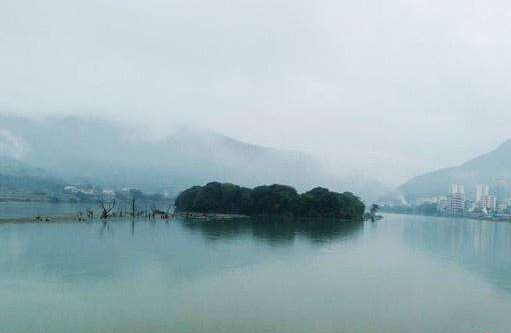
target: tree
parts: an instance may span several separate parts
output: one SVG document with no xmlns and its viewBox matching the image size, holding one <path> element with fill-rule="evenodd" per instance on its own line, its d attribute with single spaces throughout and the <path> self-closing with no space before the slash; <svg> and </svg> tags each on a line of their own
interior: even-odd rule
<svg viewBox="0 0 511 333">
<path fill-rule="evenodd" d="M 380 208 L 377 204 L 372 204 L 370 210 L 370 217 L 373 222 L 375 221 L 376 215 Z"/>
<path fill-rule="evenodd" d="M 267 186 L 261 186 L 254 188 L 251 192 L 251 207 L 246 207 L 249 214 L 254 215 L 281 215 L 294 214 L 299 197 L 299 196 L 296 190 L 292 187 L 278 184 Z"/>
<path fill-rule="evenodd" d="M 111 200 L 113 201 L 107 201 L 102 199 L 98 201 L 98 203 L 102 210 L 101 219 L 106 219 L 109 217 L 110 213 L 114 208 L 116 203 L 115 199 Z"/>
<path fill-rule="evenodd" d="M 136 211 L 136 202 L 137 198 L 135 197 L 130 197 L 129 200 L 129 205 L 131 209 L 131 214 L 130 212 L 131 217 L 135 217 Z"/>
<path fill-rule="evenodd" d="M 250 215 L 254 216 L 261 215 L 270 215 L 321 218 L 333 218 L 340 219 L 361 220 L 365 211 L 365 206 L 359 198 L 349 192 L 337 193 L 319 187 L 300 195 L 293 187 L 277 184 L 260 186 L 253 189 L 244 188 L 236 185 L 213 182 L 203 186 L 195 186 L 182 192 L 175 200 L 176 212 L 222 213 Z"/>
<path fill-rule="evenodd" d="M 317 187 L 305 193 L 300 196 L 299 204 L 297 210 L 298 216 L 311 217 L 334 218 L 341 218 L 341 211 L 340 207 L 341 205 L 339 193 L 332 192 L 325 188 Z"/>
</svg>

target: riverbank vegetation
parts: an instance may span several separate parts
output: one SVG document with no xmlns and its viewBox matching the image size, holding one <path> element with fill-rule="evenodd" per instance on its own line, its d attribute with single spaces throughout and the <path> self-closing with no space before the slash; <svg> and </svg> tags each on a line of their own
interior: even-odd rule
<svg viewBox="0 0 511 333">
<path fill-rule="evenodd" d="M 184 191 L 175 200 L 176 212 L 189 212 L 223 214 L 237 214 L 253 216 L 283 216 L 317 218 L 329 218 L 353 220 L 362 220 L 365 210 L 365 206 L 361 200 L 350 192 L 338 193 L 324 188 L 318 187 L 300 195 L 293 187 L 278 184 L 261 186 L 251 189 L 227 183 L 211 182 L 204 186 L 195 186 Z"/>
</svg>

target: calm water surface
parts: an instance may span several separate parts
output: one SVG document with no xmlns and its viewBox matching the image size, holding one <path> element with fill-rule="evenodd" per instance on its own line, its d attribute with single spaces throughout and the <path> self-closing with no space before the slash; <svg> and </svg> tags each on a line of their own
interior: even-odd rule
<svg viewBox="0 0 511 333">
<path fill-rule="evenodd" d="M 409 332 L 482 332 L 511 332 L 511 224 L 453 219 L 389 215 L 378 223 L 324 223 L 212 222 L 162 221 L 146 222 L 114 221 L 105 226 L 101 223 L 0 224 L 0 332 L 237 332 L 387 332 L 392 333 Z"/>
<path fill-rule="evenodd" d="M 87 209 L 89 209 L 99 213 L 99 209 L 97 203 L 73 203 L 75 204 L 67 203 L 35 202 L 18 202 L 7 201 L 3 202 L 0 202 L 0 220 L 10 219 L 32 219 L 38 215 L 48 217 L 72 216 L 80 212 L 85 213 Z"/>
</svg>

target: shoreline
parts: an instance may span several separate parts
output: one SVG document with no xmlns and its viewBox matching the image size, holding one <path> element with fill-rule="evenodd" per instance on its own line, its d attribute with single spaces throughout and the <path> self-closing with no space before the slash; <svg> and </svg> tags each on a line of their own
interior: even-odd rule
<svg viewBox="0 0 511 333">
<path fill-rule="evenodd" d="M 230 214 L 212 213 L 208 213 L 186 212 L 179 212 L 173 214 L 172 217 L 187 219 L 198 220 L 208 221 L 213 220 L 225 220 L 246 219 L 252 219 L 252 216 L 237 214 Z"/>
<path fill-rule="evenodd" d="M 251 219 L 255 217 L 245 215 L 235 214 L 199 213 L 191 212 L 183 213 L 177 213 L 170 215 L 169 219 L 162 219 L 158 217 L 153 219 L 145 217 L 138 216 L 133 219 L 129 216 L 125 216 L 121 217 L 117 216 L 111 216 L 105 220 L 98 218 L 79 220 L 76 214 L 64 214 L 56 216 L 41 216 L 41 220 L 34 217 L 19 217 L 10 218 L 8 217 L 0 218 L 0 224 L 35 223 L 37 224 L 42 223 L 48 224 L 57 223 L 85 223 L 102 222 L 126 220 L 131 222 L 132 220 L 137 221 L 170 221 L 176 218 L 182 219 L 208 221 L 217 220 L 230 220 Z"/>
<path fill-rule="evenodd" d="M 0 224 L 37 223 L 35 224 L 70 223 L 92 223 L 97 222 L 120 221 L 124 220 L 127 221 L 171 221 L 175 219 L 194 221 L 223 221 L 246 220 L 274 220 L 297 221 L 326 221 L 349 222 L 364 222 L 364 220 L 355 220 L 339 219 L 325 218 L 303 217 L 273 216 L 253 216 L 238 214 L 212 213 L 182 212 L 171 214 L 169 219 L 162 219 L 158 217 L 154 219 L 145 217 L 137 217 L 133 219 L 129 216 L 125 216 L 121 217 L 117 216 L 112 216 L 105 220 L 98 218 L 79 220 L 75 214 L 65 214 L 57 216 L 42 216 L 40 220 L 35 217 L 5 218 L 0 218 Z"/>
<path fill-rule="evenodd" d="M 511 218 L 503 218 L 479 217 L 463 215 L 437 215 L 419 214 L 415 213 L 395 212 L 389 212 L 383 211 L 380 213 L 385 214 L 397 215 L 418 216 L 431 217 L 436 218 L 459 219 L 464 219 L 478 221 L 496 222 L 511 223 Z"/>
</svg>

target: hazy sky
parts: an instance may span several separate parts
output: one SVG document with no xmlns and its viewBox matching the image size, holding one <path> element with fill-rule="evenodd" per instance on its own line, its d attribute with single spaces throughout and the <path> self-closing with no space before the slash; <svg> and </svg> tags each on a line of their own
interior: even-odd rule
<svg viewBox="0 0 511 333">
<path fill-rule="evenodd" d="M 340 172 L 355 170 L 373 175 L 394 185 L 416 174 L 457 163 L 494 148 L 502 141 L 511 137 L 511 1 L 354 0 L 350 1 L 250 0 L 227 1 L 113 0 L 0 0 L 0 113 L 54 115 L 84 114 L 112 118 L 151 130 L 151 134 L 161 135 L 175 123 L 206 127 L 244 141 L 280 148 L 295 149 L 316 153 Z"/>
</svg>

